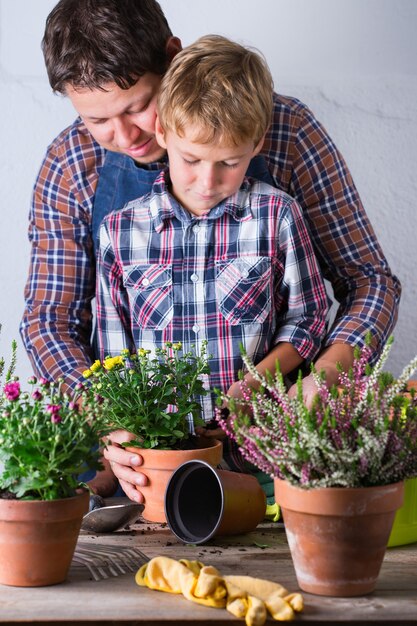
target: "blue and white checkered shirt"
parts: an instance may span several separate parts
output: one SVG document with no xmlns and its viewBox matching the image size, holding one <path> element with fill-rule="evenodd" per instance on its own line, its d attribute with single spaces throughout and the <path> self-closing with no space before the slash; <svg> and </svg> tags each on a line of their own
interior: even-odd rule
<svg viewBox="0 0 417 626">
<path fill-rule="evenodd" d="M 215 207 L 203 218 L 198 218 L 180 206 L 167 190 L 165 172 L 155 182 L 151 194 L 130 203 L 123 209 L 110 214 L 101 225 L 97 289 L 97 322 L 100 357 L 117 354 L 124 348 L 153 350 L 168 342 L 182 342 L 185 351 L 206 339 L 211 372 L 207 386 L 220 388 L 226 391 L 237 378 L 243 364 L 240 349 L 241 343 L 256 364 L 279 342 L 290 342 L 304 359 L 311 360 L 317 353 L 325 334 L 328 306 L 325 288 L 300 208 L 290 196 L 268 185 L 246 179 L 238 192 Z M 204 419 L 209 422 L 213 416 L 212 397 L 204 398 Z"/>
</svg>

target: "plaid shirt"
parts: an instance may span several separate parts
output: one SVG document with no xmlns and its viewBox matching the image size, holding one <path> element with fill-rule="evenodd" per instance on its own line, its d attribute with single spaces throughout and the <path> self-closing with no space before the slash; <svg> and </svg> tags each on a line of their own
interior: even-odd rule
<svg viewBox="0 0 417 626">
<path fill-rule="evenodd" d="M 340 303 L 335 321 L 326 339 L 327 345 L 336 341 L 362 346 L 367 330 L 372 332 L 376 355 L 392 331 L 397 317 L 400 289 L 399 281 L 391 272 L 370 225 L 346 165 L 326 132 L 307 107 L 295 99 L 276 95 L 273 120 L 264 145 L 263 153 L 276 186 L 296 199 L 302 209 L 323 275 L 331 282 L 336 298 Z M 95 265 L 91 234 L 91 218 L 96 186 L 105 153 L 78 119 L 50 145 L 36 181 L 30 215 L 29 237 L 32 245 L 29 275 L 25 291 L 26 306 L 21 326 L 21 335 L 36 373 L 52 378 L 63 376 L 73 384 L 82 378 L 82 372 L 92 361 L 90 342 L 92 322 L 91 302 L 95 292 Z"/>
<path fill-rule="evenodd" d="M 238 379 L 238 372 L 243 366 L 240 350 L 241 343 L 256 364 L 279 342 L 290 342 L 304 359 L 312 359 L 318 351 L 325 333 L 327 306 L 326 290 L 299 207 L 292 198 L 270 186 L 256 181 L 252 186 L 247 178 L 238 192 L 212 209 L 205 218 L 197 218 L 181 207 L 167 191 L 166 181 L 168 174 L 162 173 L 156 180 L 151 193 L 105 218 L 100 230 L 100 247 L 98 256 L 97 321 L 100 357 L 117 354 L 124 348 L 154 350 L 168 342 L 181 342 L 185 351 L 206 341 L 211 371 L 207 387 L 218 387 L 225 391 Z M 204 420 L 211 421 L 214 409 L 209 397 L 205 403 Z"/>
</svg>

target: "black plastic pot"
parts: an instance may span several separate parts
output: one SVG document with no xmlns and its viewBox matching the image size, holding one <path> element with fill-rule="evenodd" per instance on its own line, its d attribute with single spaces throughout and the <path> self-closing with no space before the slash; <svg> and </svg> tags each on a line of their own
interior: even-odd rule
<svg viewBox="0 0 417 626">
<path fill-rule="evenodd" d="M 203 461 L 188 461 L 177 468 L 169 481 L 165 494 L 165 511 L 167 522 L 172 532 L 184 543 L 201 544 L 218 535 L 242 534 L 253 530 L 265 518 L 266 500 L 263 490 L 254 476 L 223 470 L 215 469 Z"/>
</svg>

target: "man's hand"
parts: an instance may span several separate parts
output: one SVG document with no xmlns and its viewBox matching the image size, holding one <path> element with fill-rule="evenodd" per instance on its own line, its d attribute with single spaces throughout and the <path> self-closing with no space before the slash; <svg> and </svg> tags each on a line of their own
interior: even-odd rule
<svg viewBox="0 0 417 626">
<path fill-rule="evenodd" d="M 144 500 L 142 493 L 135 488 L 147 485 L 147 479 L 146 475 L 136 471 L 133 469 L 143 464 L 143 458 L 138 454 L 133 454 L 122 447 L 120 444 L 131 440 L 135 438 L 133 434 L 123 430 L 117 430 L 108 435 L 105 448 L 103 453 L 105 458 L 109 463 L 114 474 L 118 479 L 123 490 L 129 499 L 142 504 Z"/>
</svg>

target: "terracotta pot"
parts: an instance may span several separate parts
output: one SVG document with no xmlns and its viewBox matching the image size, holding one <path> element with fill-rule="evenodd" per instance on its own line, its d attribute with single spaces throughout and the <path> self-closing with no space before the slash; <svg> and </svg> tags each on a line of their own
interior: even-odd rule
<svg viewBox="0 0 417 626">
<path fill-rule="evenodd" d="M 189 461 L 177 468 L 168 483 L 165 495 L 165 511 L 168 524 L 172 532 L 185 543 L 201 544 L 218 535 L 240 534 L 252 531 L 265 518 L 266 504 L 266 497 L 259 483 L 254 476 L 214 468 L 202 461 Z"/>
<path fill-rule="evenodd" d="M 354 596 L 367 594 L 374 590 L 393 523 L 396 510 L 402 505 L 404 488 L 404 482 L 384 486 L 361 488 L 330 488 L 306 490 L 295 487 L 284 481 L 275 479 L 275 497 L 282 509 L 287 537 L 299 585 L 302 590 L 319 595 L 332 596 Z"/>
<path fill-rule="evenodd" d="M 199 448 L 190 450 L 160 450 L 131 447 L 126 448 L 129 452 L 141 455 L 143 459 L 143 464 L 135 469 L 147 476 L 148 483 L 145 487 L 136 487 L 145 497 L 143 516 L 147 521 L 158 522 L 166 522 L 164 506 L 164 498 L 167 485 L 174 470 L 185 462 L 191 460 L 202 460 L 214 467 L 220 463 L 222 458 L 222 442 L 201 437 L 198 441 Z"/>
<path fill-rule="evenodd" d="M 89 509 L 89 494 L 86 492 L 70 498 L 49 501 L 25 500 L 10 500 L 0 499 L 0 584 L 26 587 L 51 585 L 62 582 L 66 579 L 75 548 L 83 516 Z"/>
</svg>

